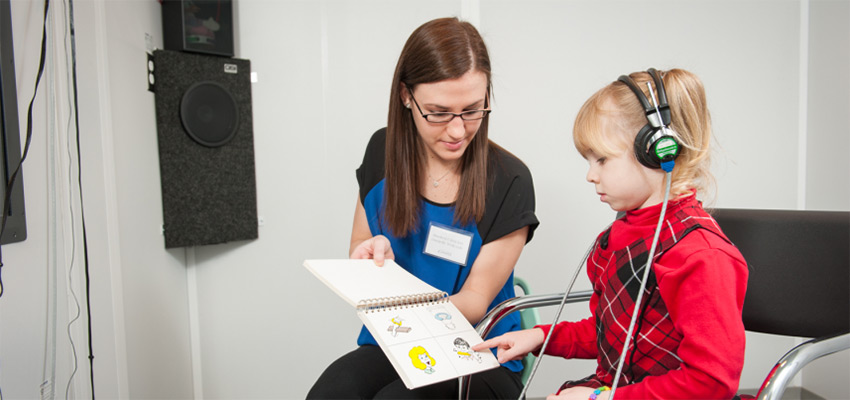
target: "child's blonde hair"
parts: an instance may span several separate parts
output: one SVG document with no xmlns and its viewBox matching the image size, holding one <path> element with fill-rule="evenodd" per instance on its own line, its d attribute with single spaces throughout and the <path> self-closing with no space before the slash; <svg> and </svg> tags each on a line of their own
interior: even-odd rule
<svg viewBox="0 0 850 400">
<path fill-rule="evenodd" d="M 671 128 L 676 132 L 682 148 L 672 173 L 671 198 L 688 193 L 693 189 L 702 192 L 713 189 L 713 177 L 710 171 L 711 122 L 703 84 L 697 76 L 686 70 L 674 69 L 667 71 L 660 71 L 671 112 Z M 576 148 L 584 158 L 591 152 L 599 156 L 612 156 L 621 154 L 623 150 L 633 152 L 633 143 L 638 132 L 647 122 L 644 110 L 633 92 L 623 82 L 615 81 L 593 94 L 579 110 L 574 126 L 573 135 Z M 648 99 L 652 98 L 646 86 L 652 79 L 648 72 L 634 72 L 629 75 Z"/>
</svg>

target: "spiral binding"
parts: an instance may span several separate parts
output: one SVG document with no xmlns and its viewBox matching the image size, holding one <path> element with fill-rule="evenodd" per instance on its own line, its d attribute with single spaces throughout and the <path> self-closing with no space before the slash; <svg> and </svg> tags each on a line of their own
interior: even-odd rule
<svg viewBox="0 0 850 400">
<path fill-rule="evenodd" d="M 390 310 L 397 310 L 415 307 L 427 306 L 448 301 L 448 293 L 441 291 L 439 292 L 405 295 L 377 298 L 365 299 L 358 302 L 357 309 L 366 313 Z"/>
</svg>

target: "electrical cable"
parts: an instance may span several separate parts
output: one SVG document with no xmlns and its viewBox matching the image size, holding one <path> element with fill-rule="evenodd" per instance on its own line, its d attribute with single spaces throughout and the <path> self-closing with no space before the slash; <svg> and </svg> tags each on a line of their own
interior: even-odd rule
<svg viewBox="0 0 850 400">
<path fill-rule="evenodd" d="M 581 261 L 575 270 L 561 302 L 551 325 L 554 328 L 560 318 L 562 311 L 566 304 L 566 301 L 579 274 L 586 262 L 596 242 L 594 241 L 587 249 Z M 528 378 L 517 400 L 524 400 L 528 389 L 535 375 L 546 348 L 552 335 L 546 335 L 546 336 L 538 354 L 541 355 L 536 358 Z"/>
<path fill-rule="evenodd" d="M 40 81 L 44 70 L 46 53 L 46 41 L 47 19 L 49 7 L 49 0 L 45 0 L 44 5 L 42 35 L 39 64 L 33 92 L 29 105 L 27 115 L 26 135 L 24 148 L 20 159 L 9 179 L 6 183 L 2 213 L 0 217 L 0 238 L 5 231 L 10 204 L 12 189 L 22 166 L 27 157 L 31 143 L 32 135 L 32 123 L 33 105 L 37 94 Z M 2 297 L 4 290 L 2 280 L 2 274 L 0 274 L 0 297 Z M 3 263 L 2 260 L 2 246 L 0 246 L 0 272 L 2 272 Z M 0 400 L 2 400 L 2 389 L 0 389 Z"/>
<path fill-rule="evenodd" d="M 66 329 L 72 355 L 73 366 L 65 388 L 65 400 L 70 399 L 70 389 L 74 378 L 79 369 L 78 358 L 75 341 L 74 341 L 71 328 L 76 321 L 78 321 L 81 315 L 81 310 L 79 299 L 72 283 L 77 254 L 76 250 L 77 246 L 77 242 L 76 227 L 74 221 L 73 175 L 74 167 L 74 158 L 71 152 L 72 145 L 70 132 L 72 123 L 70 116 L 64 128 L 66 133 L 65 140 L 65 147 L 67 162 L 68 213 L 71 217 L 70 222 L 71 249 L 70 262 L 67 273 L 68 286 L 68 290 L 73 302 L 75 309 L 75 315 L 67 324 Z M 65 57 L 65 72 L 69 75 L 72 71 L 68 56 L 68 51 L 67 49 L 69 37 L 66 30 L 66 35 L 63 41 L 66 50 Z M 69 102 L 68 107 L 74 115 L 76 110 L 69 90 Z M 70 12 L 64 12 L 63 14 L 67 19 L 69 25 L 71 25 L 70 16 Z M 79 158 L 77 158 L 77 166 L 79 171 Z M 67 77 L 69 81 L 73 78 L 70 76 Z"/>
<path fill-rule="evenodd" d="M 81 158 L 77 84 L 75 34 L 73 15 L 73 0 L 68 0 L 72 66 L 71 70 L 73 87 L 73 107 L 76 136 L 76 152 L 78 164 L 77 183 L 79 190 L 79 198 L 81 210 L 82 229 L 85 265 L 86 291 L 87 300 L 89 355 L 91 366 L 90 373 L 92 396 L 94 400 L 94 375 L 90 291 L 90 278 L 87 239 L 85 223 L 85 214 L 83 210 L 82 183 L 82 177 L 80 163 Z M 50 0 L 44 0 L 44 6 L 42 36 L 38 71 L 31 100 L 28 108 L 25 145 L 21 158 L 7 182 L 2 217 L 0 221 L 0 237 L 5 230 L 10 200 L 11 189 L 14 185 L 29 151 L 32 139 L 33 105 L 45 67 L 47 34 L 47 21 L 50 7 Z M 70 330 L 71 325 L 79 318 L 80 310 L 72 287 L 71 292 L 77 306 L 77 315 L 68 323 L 68 331 L 71 349 L 74 354 L 74 369 L 69 379 L 68 388 L 77 369 L 76 362 L 76 351 Z M 72 260 L 69 269 L 69 276 L 73 266 L 73 260 L 75 256 L 76 241 L 72 218 Z M 0 270 L 2 270 L 2 247 L 0 247 Z M 0 276 L 0 297 L 3 293 L 2 279 Z M 73 215 L 73 208 L 71 204 L 71 215 Z M 66 398 L 69 396 L 66 387 Z M 2 392 L 0 392 L 0 399 L 2 399 Z"/>
<path fill-rule="evenodd" d="M 76 346 L 72 336 L 71 327 L 79 318 L 81 314 L 81 311 L 78 299 L 71 283 L 71 279 L 74 265 L 75 251 L 75 243 L 76 239 L 74 231 L 73 217 L 71 220 L 71 235 L 72 241 L 71 263 L 68 270 L 68 289 L 76 307 L 75 316 L 71 319 L 67 325 L 67 332 L 72 354 L 73 367 L 66 386 L 65 399 L 69 399 L 69 393 L 71 385 L 78 369 Z M 69 202 L 70 214 L 73 215 L 73 211 L 72 202 Z"/>
<path fill-rule="evenodd" d="M 656 247 L 667 205 L 669 196 L 671 179 L 671 172 L 666 173 L 667 180 L 664 200 L 661 213 L 654 237 L 647 264 L 645 268 L 642 284 L 636 304 L 635 311 L 639 310 L 640 299 L 645 288 L 645 283 L 647 280 L 647 272 L 651 266 L 651 262 Z M 579 274 L 586 262 L 596 242 L 594 242 L 587 250 L 584 256 L 578 266 L 575 270 L 557 311 L 551 326 L 554 327 L 560 319 L 560 315 L 566 303 L 566 301 Z M 536 359 L 529 376 L 518 399 L 521 400 L 525 399 L 526 392 L 536 373 L 539 364 L 552 335 L 547 335 L 539 351 L 540 356 Z M 622 366 L 623 355 L 628 345 L 628 337 L 631 333 L 637 316 L 633 315 L 628 334 L 626 343 L 614 381 L 611 393 L 610 400 L 613 400 L 614 392 L 616 388 Z"/>
<path fill-rule="evenodd" d="M 633 314 L 629 326 L 614 379 L 612 383 L 609 400 L 613 400 L 614 398 L 621 374 L 629 344 L 636 321 L 640 312 L 640 306 L 651 268 L 654 256 L 667 208 L 671 185 L 672 173 L 668 171 L 666 175 L 665 195 L 648 257 L 647 262 L 644 267 L 643 275 L 641 284 L 635 304 Z M 672 165 L 669 169 L 672 170 Z"/>
<path fill-rule="evenodd" d="M 673 166 L 673 161 L 661 165 L 666 171 L 666 184 L 665 195 L 660 216 L 656 229 L 648 260 L 644 270 L 644 274 L 638 298 L 635 304 L 635 311 L 632 318 L 626 340 L 612 388 L 610 400 L 613 400 L 614 393 L 620 376 L 625 353 L 628 346 L 628 341 L 634 326 L 642 296 L 645 289 L 647 278 L 665 214 L 668 202 L 671 184 L 671 173 Z M 560 315 L 566 303 L 566 301 L 579 274 L 586 262 L 595 244 L 595 241 L 587 250 L 581 262 L 575 270 L 557 311 L 551 326 L 554 327 L 560 319 Z M 536 359 L 531 372 L 518 399 L 522 400 L 524 399 L 528 388 L 536 373 L 539 364 L 552 335 L 547 335 L 539 351 L 540 356 Z"/>
<path fill-rule="evenodd" d="M 91 298 L 90 283 L 90 266 L 88 252 L 87 236 L 83 196 L 81 165 L 80 132 L 78 101 L 78 83 L 76 69 L 76 39 L 73 4 L 73 0 L 68 0 L 69 29 L 70 33 L 72 71 L 72 88 L 74 108 L 73 108 L 75 125 L 76 141 L 76 151 L 78 165 L 77 174 L 77 182 L 79 190 L 80 212 L 83 245 L 84 265 L 86 289 L 87 326 L 88 332 L 88 344 L 90 368 L 90 379 L 92 400 L 95 400 L 94 369 L 94 359 L 93 350 L 92 327 Z"/>
<path fill-rule="evenodd" d="M 661 230 L 666 213 L 671 189 L 672 171 L 675 166 L 675 157 L 662 159 L 660 165 L 665 174 L 666 181 L 662 206 L 647 261 L 644 267 L 643 277 L 634 308 L 614 379 L 612 383 L 609 400 L 613 400 L 621 376 L 624 363 L 636 321 L 641 313 L 641 303 L 648 279 Z M 558 320 L 571 290 L 580 271 L 596 242 L 585 253 L 582 261 L 576 269 L 559 307 L 554 320 L 550 326 L 554 327 Z M 539 352 L 541 356 L 536 359 L 526 384 L 518 399 L 523 400 L 527 390 L 541 360 L 552 334 L 546 336 Z M 656 97 L 651 85 L 648 81 L 647 86 L 654 104 L 657 115 L 661 115 Z M 662 125 L 661 129 L 666 136 L 670 136 L 669 130 L 666 125 Z M 634 349 L 631 356 L 634 357 Z"/>
<path fill-rule="evenodd" d="M 665 216 L 671 190 L 672 172 L 675 166 L 675 156 L 668 158 L 661 158 L 660 168 L 666 173 L 664 196 L 662 207 L 657 224 L 647 261 L 645 266 L 640 288 L 635 303 L 633 313 L 621 353 L 614 379 L 611 386 L 611 392 L 608 400 L 613 400 L 617 389 L 628 349 L 630 340 L 633 334 L 634 327 L 640 313 L 640 306 L 647 283 L 660 233 Z M 659 108 L 659 103 L 654 91 L 650 82 L 645 82 L 654 106 L 656 115 L 661 115 Z M 671 136 L 667 125 L 661 125 L 661 129 L 665 136 Z"/>
</svg>

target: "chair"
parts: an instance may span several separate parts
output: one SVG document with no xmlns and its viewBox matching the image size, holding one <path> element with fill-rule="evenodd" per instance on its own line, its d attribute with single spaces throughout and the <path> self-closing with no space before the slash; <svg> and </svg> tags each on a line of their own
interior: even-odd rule
<svg viewBox="0 0 850 400">
<path fill-rule="evenodd" d="M 736 244 L 748 263 L 750 274 L 743 312 L 744 326 L 749 331 L 789 336 L 812 338 L 788 351 L 769 372 L 757 395 L 758 399 L 780 399 L 788 382 L 809 362 L 832 353 L 850 348 L 850 212 L 770 210 L 719 209 L 714 212 L 715 219 L 732 242 Z"/>
<path fill-rule="evenodd" d="M 767 374 L 757 396 L 758 399 L 780 399 L 788 383 L 806 364 L 818 358 L 850 348 L 850 243 L 850 212 L 771 210 L 715 209 L 713 215 L 724 232 L 743 254 L 749 265 L 750 272 L 743 313 L 744 326 L 749 331 L 790 336 L 812 338 L 788 351 Z M 507 300 L 490 311 L 478 325 L 477 331 L 484 337 L 496 322 L 511 312 L 560 304 L 564 293 L 547 295 L 526 295 Z M 591 291 L 570 293 L 566 303 L 571 303 L 590 300 Z M 468 382 L 465 376 L 461 382 L 461 393 Z"/>
</svg>

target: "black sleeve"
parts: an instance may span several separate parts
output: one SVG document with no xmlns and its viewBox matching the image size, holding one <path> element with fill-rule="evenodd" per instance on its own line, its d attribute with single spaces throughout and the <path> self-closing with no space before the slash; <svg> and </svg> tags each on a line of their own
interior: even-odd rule
<svg viewBox="0 0 850 400">
<path fill-rule="evenodd" d="M 384 177 L 384 167 L 386 139 L 386 128 L 382 128 L 375 132 L 372 136 L 367 146 L 362 163 L 356 171 L 356 175 L 359 186 L 360 199 L 362 203 L 366 196 L 376 184 L 377 185 Z"/>
<path fill-rule="evenodd" d="M 526 243 L 532 239 L 533 234 L 539 223 L 535 213 L 535 196 L 532 176 L 526 165 L 520 160 L 511 154 L 499 149 L 494 149 L 490 154 L 489 169 L 493 176 L 491 186 L 488 191 L 484 216 L 479 224 L 480 233 L 484 245 L 525 226 L 529 227 Z"/>
</svg>

